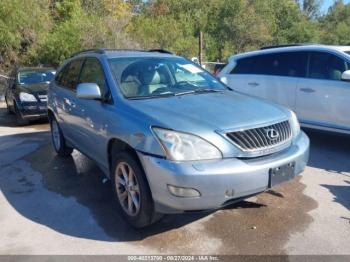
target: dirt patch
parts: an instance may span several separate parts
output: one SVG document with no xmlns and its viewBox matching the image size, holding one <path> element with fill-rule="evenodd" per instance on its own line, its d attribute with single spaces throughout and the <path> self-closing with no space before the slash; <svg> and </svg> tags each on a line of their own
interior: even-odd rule
<svg viewBox="0 0 350 262">
<path fill-rule="evenodd" d="M 283 248 L 291 233 L 302 231 L 313 221 L 308 212 L 317 207 L 317 202 L 302 193 L 306 186 L 299 182 L 300 176 L 295 180 L 280 186 L 276 187 L 273 193 L 264 193 L 257 196 L 255 203 L 261 204 L 261 208 L 243 208 L 227 209 L 215 213 L 212 219 L 205 223 L 206 233 L 221 238 L 223 244 L 218 253 L 223 254 L 284 254 Z"/>
</svg>

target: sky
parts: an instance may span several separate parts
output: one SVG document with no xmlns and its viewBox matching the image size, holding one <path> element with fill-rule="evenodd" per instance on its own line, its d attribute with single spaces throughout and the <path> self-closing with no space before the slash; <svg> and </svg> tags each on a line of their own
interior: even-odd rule
<svg viewBox="0 0 350 262">
<path fill-rule="evenodd" d="M 322 9 L 321 7 L 322 13 L 323 13 L 327 12 L 328 8 L 333 5 L 333 2 L 334 4 L 335 0 L 323 0 L 322 3 Z M 350 0 L 343 0 L 343 2 L 347 4 L 350 3 Z"/>
</svg>

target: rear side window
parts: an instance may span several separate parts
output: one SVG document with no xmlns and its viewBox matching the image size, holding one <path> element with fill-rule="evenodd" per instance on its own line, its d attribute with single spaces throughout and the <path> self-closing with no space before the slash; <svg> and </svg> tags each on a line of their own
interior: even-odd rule
<svg viewBox="0 0 350 262">
<path fill-rule="evenodd" d="M 309 72 L 308 77 L 316 79 L 335 80 L 341 80 L 341 76 L 343 72 L 347 70 L 346 62 L 342 59 L 332 54 L 320 52 L 310 52 Z"/>
<path fill-rule="evenodd" d="M 281 53 L 262 55 L 257 56 L 243 59 L 238 61 L 237 65 L 231 73 L 236 74 L 250 74 L 273 75 L 277 76 L 300 77 L 306 77 L 307 59 L 307 52 L 288 52 L 286 53 Z"/>
<path fill-rule="evenodd" d="M 83 60 L 75 60 L 66 65 L 68 66 L 66 66 L 62 71 L 61 70 L 62 74 L 60 77 L 58 74 L 58 78 L 57 80 L 59 85 L 75 91 L 77 83 L 79 74 L 81 69 L 82 61 Z"/>
<path fill-rule="evenodd" d="M 231 74 L 256 74 L 255 68 L 256 58 L 257 57 L 249 57 L 247 58 L 243 58 L 238 60 L 236 65 L 232 71 L 231 70 Z"/>
<path fill-rule="evenodd" d="M 69 64 L 68 64 L 64 66 L 57 74 L 55 78 L 55 81 L 57 85 L 62 85 L 62 78 L 64 74 L 64 73 L 67 69 L 68 67 L 69 69 Z"/>
</svg>

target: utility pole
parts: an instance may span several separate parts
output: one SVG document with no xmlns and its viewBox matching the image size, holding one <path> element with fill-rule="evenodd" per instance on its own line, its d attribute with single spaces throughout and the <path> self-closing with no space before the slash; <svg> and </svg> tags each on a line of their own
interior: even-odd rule
<svg viewBox="0 0 350 262">
<path fill-rule="evenodd" d="M 199 64 L 202 65 L 203 59 L 203 33 L 204 32 L 200 31 L 199 36 Z"/>
</svg>

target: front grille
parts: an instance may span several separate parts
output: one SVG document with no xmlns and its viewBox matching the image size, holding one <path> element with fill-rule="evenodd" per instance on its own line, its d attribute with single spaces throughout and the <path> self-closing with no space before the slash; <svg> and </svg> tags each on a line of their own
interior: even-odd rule
<svg viewBox="0 0 350 262">
<path fill-rule="evenodd" d="M 41 102 L 47 102 L 47 95 L 38 95 L 39 98 Z"/>
<path fill-rule="evenodd" d="M 263 127 L 244 130 L 227 133 L 227 135 L 241 150 L 246 151 L 252 152 L 272 148 L 286 143 L 291 140 L 292 134 L 290 126 L 288 119 L 287 121 L 280 122 L 275 124 Z"/>
</svg>

